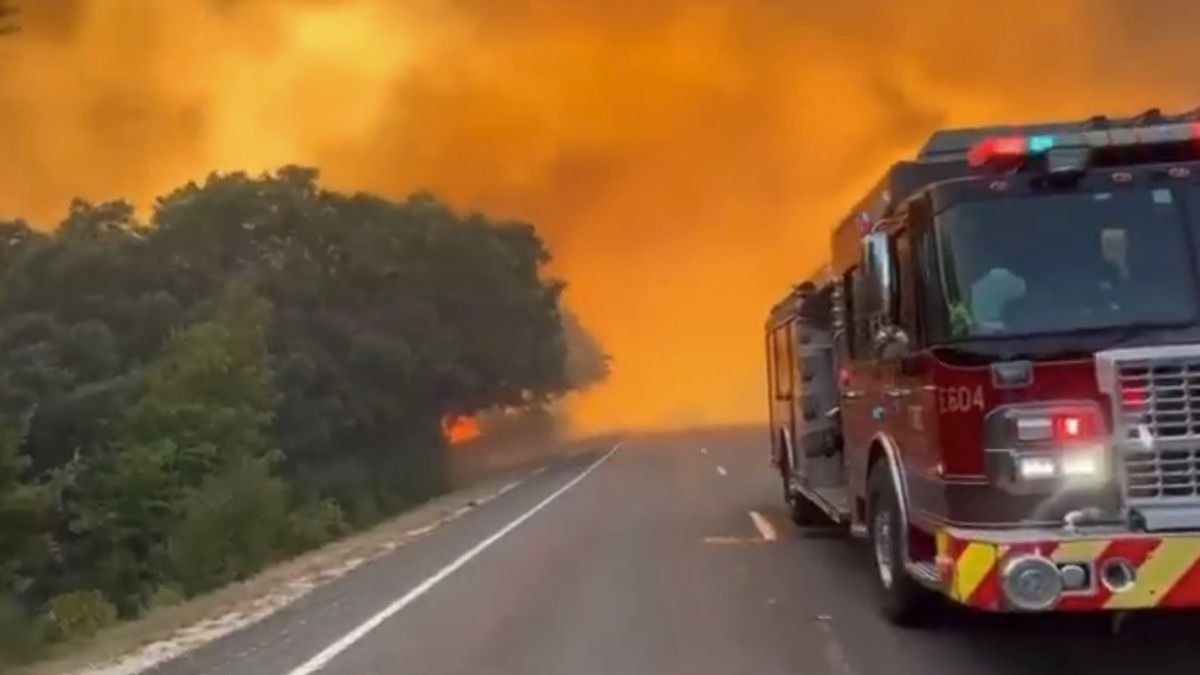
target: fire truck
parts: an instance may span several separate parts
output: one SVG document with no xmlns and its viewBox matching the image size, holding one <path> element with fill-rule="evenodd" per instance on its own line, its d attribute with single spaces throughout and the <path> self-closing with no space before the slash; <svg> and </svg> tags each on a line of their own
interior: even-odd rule
<svg viewBox="0 0 1200 675">
<path fill-rule="evenodd" d="M 1200 111 L 1168 116 L 1155 109 L 1132 118 L 936 131 L 914 159 L 898 162 L 833 231 L 826 265 L 771 308 L 765 330 L 772 456 L 792 518 L 801 526 L 831 521 L 868 542 L 883 613 L 898 625 L 921 623 L 941 598 L 986 612 L 1074 612 L 1200 607 Z"/>
</svg>

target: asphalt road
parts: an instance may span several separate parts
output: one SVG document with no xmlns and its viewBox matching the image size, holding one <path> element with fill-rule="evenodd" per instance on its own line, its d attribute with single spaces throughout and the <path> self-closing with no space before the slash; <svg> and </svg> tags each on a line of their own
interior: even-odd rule
<svg viewBox="0 0 1200 675">
<path fill-rule="evenodd" d="M 1200 618 L 1193 614 L 1134 616 L 1112 635 L 1107 621 L 1053 617 L 994 617 L 948 611 L 935 629 L 894 629 L 876 613 L 865 548 L 825 530 L 800 531 L 786 522 L 776 482 L 766 467 L 765 433 L 758 429 L 725 429 L 627 438 L 613 454 L 609 443 L 558 465 L 426 537 L 321 588 L 276 615 L 154 670 L 162 675 L 244 674 L 583 675 L 733 674 L 934 675 L 1105 673 L 1200 673 Z"/>
</svg>

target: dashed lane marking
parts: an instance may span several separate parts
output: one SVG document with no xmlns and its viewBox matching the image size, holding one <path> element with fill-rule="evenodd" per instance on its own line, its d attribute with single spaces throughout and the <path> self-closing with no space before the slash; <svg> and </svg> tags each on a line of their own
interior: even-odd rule
<svg viewBox="0 0 1200 675">
<path fill-rule="evenodd" d="M 750 511 L 749 515 L 755 526 L 758 530 L 764 541 L 774 541 L 778 539 L 778 535 L 774 526 L 767 518 L 757 511 Z"/>
<path fill-rule="evenodd" d="M 722 466 L 718 465 L 716 468 L 717 473 L 723 477 L 727 476 L 728 474 L 727 470 Z"/>
</svg>

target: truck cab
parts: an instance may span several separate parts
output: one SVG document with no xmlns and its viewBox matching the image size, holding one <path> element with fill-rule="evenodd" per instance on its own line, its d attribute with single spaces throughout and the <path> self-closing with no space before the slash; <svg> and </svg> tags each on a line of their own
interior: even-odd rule
<svg viewBox="0 0 1200 675">
<path fill-rule="evenodd" d="M 897 622 L 918 620 L 935 594 L 984 611 L 1070 611 L 1200 605 L 1200 181 L 1200 117 L 1193 113 L 1169 118 L 1153 111 L 1137 118 L 937 132 L 914 161 L 899 162 L 834 230 L 828 267 L 773 308 L 767 324 L 773 461 L 783 475 L 784 493 L 798 522 L 828 519 L 871 541 L 884 609 Z"/>
</svg>

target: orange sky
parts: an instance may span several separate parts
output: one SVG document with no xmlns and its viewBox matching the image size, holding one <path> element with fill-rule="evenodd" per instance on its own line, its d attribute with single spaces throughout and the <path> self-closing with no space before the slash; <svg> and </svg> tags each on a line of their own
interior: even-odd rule
<svg viewBox="0 0 1200 675">
<path fill-rule="evenodd" d="M 24 32 L 0 41 L 0 212 L 52 223 L 73 195 L 96 199 L 126 196 L 146 206 L 154 195 L 214 169 L 262 170 L 293 162 L 319 166 L 332 186 L 398 195 L 429 187 L 462 206 L 535 222 L 556 252 L 555 272 L 569 280 L 568 300 L 616 358 L 611 382 L 573 405 L 582 426 L 656 426 L 760 419 L 765 411 L 759 331 L 766 308 L 794 281 L 822 259 L 831 223 L 893 158 L 919 144 L 934 126 L 1138 111 L 1155 104 L 1172 111 L 1200 104 L 1193 45 L 1200 4 L 1183 0 L 1004 0 L 880 1 L 732 0 L 22 0 Z"/>
</svg>

